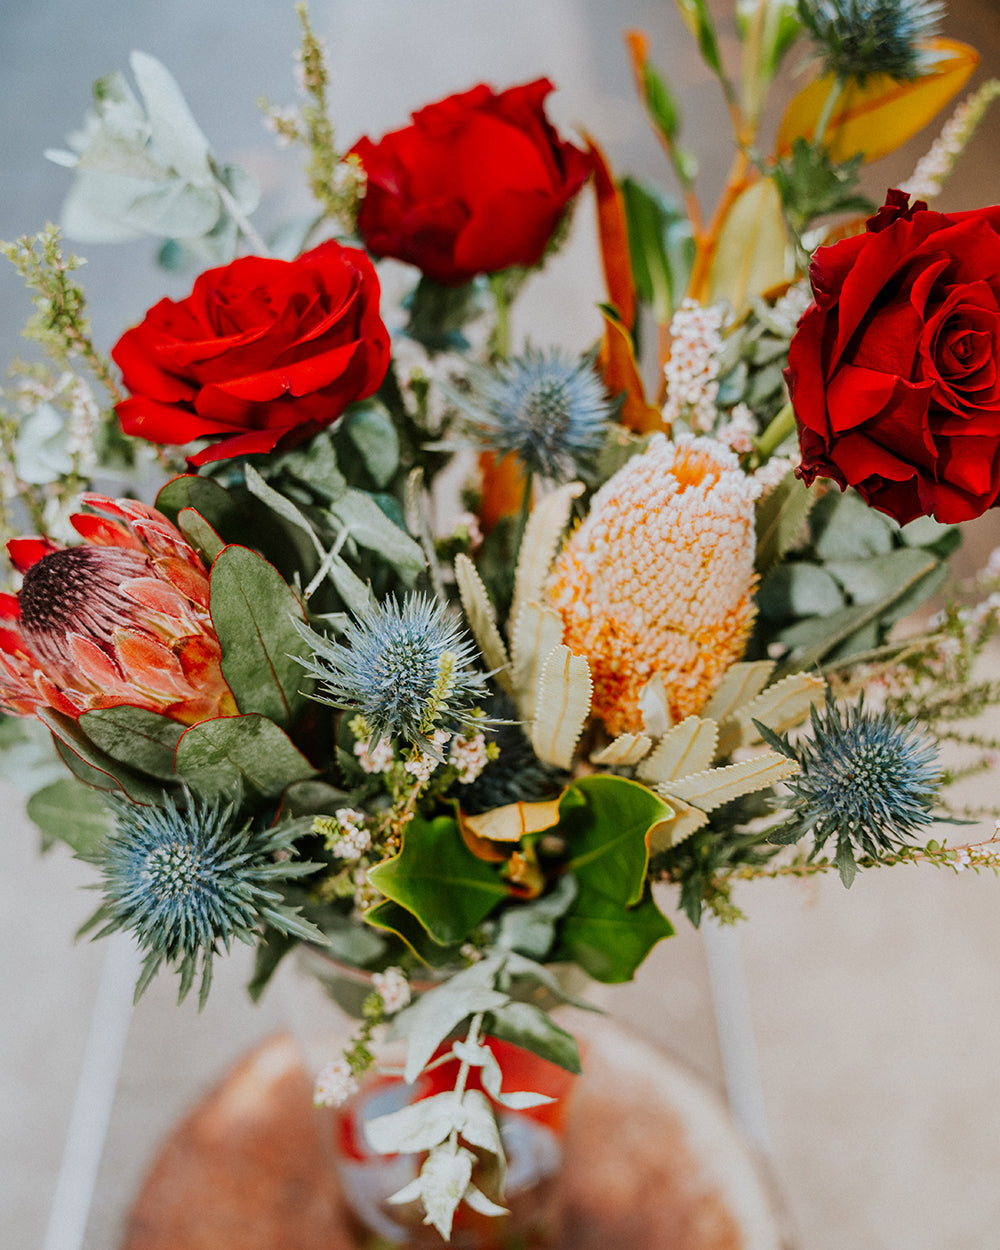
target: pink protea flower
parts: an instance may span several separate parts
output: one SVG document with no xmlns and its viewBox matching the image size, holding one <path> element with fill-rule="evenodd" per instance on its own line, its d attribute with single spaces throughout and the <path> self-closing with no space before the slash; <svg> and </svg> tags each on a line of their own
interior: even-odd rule
<svg viewBox="0 0 1000 1250">
<path fill-rule="evenodd" d="M 78 512 L 70 521 L 85 542 L 65 548 L 43 538 L 16 538 L 7 544 L 12 563 L 24 576 L 18 595 L 0 594 L 0 701 L 6 711 L 28 717 L 44 706 L 74 717 L 88 710 L 128 704 L 151 710 L 188 725 L 238 711 L 221 669 L 221 649 L 209 614 L 209 578 L 199 558 L 177 529 L 161 514 L 139 501 L 84 495 L 81 502 L 100 512 Z"/>
</svg>

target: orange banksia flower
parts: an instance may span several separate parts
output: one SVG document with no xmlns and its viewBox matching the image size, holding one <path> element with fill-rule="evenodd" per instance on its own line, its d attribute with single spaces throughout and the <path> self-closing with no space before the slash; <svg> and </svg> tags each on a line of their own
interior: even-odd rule
<svg viewBox="0 0 1000 1250">
<path fill-rule="evenodd" d="M 594 495 L 588 515 L 566 543 L 547 582 L 547 603 L 563 616 L 565 645 L 590 662 L 593 685 L 593 712 L 613 735 L 644 728 L 638 697 L 653 675 L 661 677 L 674 719 L 700 712 L 730 665 L 741 657 L 753 619 L 754 503 L 760 488 L 740 470 L 735 455 L 712 439 L 683 437 L 672 443 L 658 433 L 644 454 L 635 456 Z"/>
<path fill-rule="evenodd" d="M 84 495 L 83 503 L 101 511 L 75 514 L 70 521 L 85 542 L 65 549 L 45 538 L 20 538 L 7 543 L 11 561 L 24 577 L 18 595 L 0 594 L 0 703 L 6 711 L 26 717 L 47 706 L 74 717 L 92 709 L 128 704 L 158 712 L 187 725 L 236 712 L 235 702 L 221 672 L 221 649 L 209 614 L 209 577 L 195 552 L 165 516 L 139 501 Z"/>
</svg>

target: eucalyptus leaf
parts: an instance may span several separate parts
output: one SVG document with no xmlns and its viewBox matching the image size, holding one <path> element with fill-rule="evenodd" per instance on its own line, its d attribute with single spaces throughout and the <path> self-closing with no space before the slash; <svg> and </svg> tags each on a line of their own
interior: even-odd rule
<svg viewBox="0 0 1000 1250">
<path fill-rule="evenodd" d="M 130 64 L 145 105 L 153 142 L 157 151 L 168 165 L 184 177 L 194 182 L 211 178 L 209 144 L 196 122 L 177 82 L 161 62 L 151 55 L 137 50 L 131 54 Z"/>
<path fill-rule="evenodd" d="M 857 603 L 873 603 L 891 594 L 920 574 L 928 571 L 928 555 L 919 548 L 902 547 L 886 554 L 874 556 L 867 559 L 827 561 L 825 568 L 841 584 L 852 600 Z"/>
<path fill-rule="evenodd" d="M 135 770 L 101 750 L 88 736 L 78 721 L 51 708 L 40 708 L 35 715 L 49 728 L 56 739 L 60 755 L 80 779 L 100 789 L 121 790 L 134 802 L 154 805 L 162 801 L 163 786 L 156 784 Z"/>
<path fill-rule="evenodd" d="M 178 179 L 172 179 L 134 197 L 124 210 L 123 217 L 127 224 L 144 233 L 181 239 L 200 237 L 210 232 L 219 220 L 222 208 L 217 190 L 210 186 L 196 186 Z"/>
<path fill-rule="evenodd" d="M 371 496 L 365 492 L 349 488 L 332 506 L 331 513 L 342 526 L 346 528 L 352 540 L 362 547 L 377 553 L 397 570 L 406 585 L 411 585 L 425 567 L 425 559 L 420 545 L 388 517 Z"/>
<path fill-rule="evenodd" d="M 111 757 L 141 772 L 162 780 L 176 781 L 174 756 L 178 742 L 184 731 L 184 726 L 173 720 L 148 710 L 129 705 L 86 711 L 79 719 L 80 726 L 93 743 Z"/>
<path fill-rule="evenodd" d="M 853 559 L 888 553 L 894 546 L 893 535 L 900 529 L 891 520 L 871 508 L 853 491 L 837 492 L 832 490 L 826 492 L 813 509 L 810 519 L 815 553 L 821 561 Z"/>
<path fill-rule="evenodd" d="M 796 561 L 777 565 L 759 588 L 757 600 L 759 611 L 766 618 L 777 621 L 806 617 L 827 617 L 845 606 L 845 598 L 834 577 L 821 566 L 808 561 Z"/>
<path fill-rule="evenodd" d="M 27 815 L 48 839 L 61 841 L 70 846 L 78 856 L 92 858 L 113 827 L 113 819 L 98 793 L 75 779 L 63 778 L 38 791 L 27 802 Z"/>
<path fill-rule="evenodd" d="M 370 401 L 351 407 L 342 422 L 343 431 L 358 451 L 370 476 L 378 487 L 383 488 L 387 486 L 398 471 L 400 451 L 398 434 L 389 413 L 379 404 Z"/>
<path fill-rule="evenodd" d="M 27 483 L 42 485 L 58 481 L 69 474 L 73 468 L 73 459 L 67 447 L 68 433 L 65 421 L 51 404 L 41 403 L 33 412 L 21 418 L 14 446 L 15 458 L 14 467 L 17 477 Z"/>
<path fill-rule="evenodd" d="M 305 620 L 299 601 L 274 567 L 260 556 L 245 547 L 229 546 L 214 560 L 210 580 L 210 601 L 212 618 L 222 649 L 222 670 L 241 712 L 258 712 L 280 725 L 289 726 L 305 700 L 300 691 L 306 680 L 296 657 L 307 658 L 310 646 L 292 622 Z"/>
<path fill-rule="evenodd" d="M 174 524 L 178 524 L 180 512 L 184 509 L 191 509 L 203 517 L 217 532 L 222 533 L 239 524 L 239 510 L 233 497 L 226 489 L 212 479 L 191 474 L 185 474 L 172 479 L 163 486 L 156 497 L 156 508 Z"/>
<path fill-rule="evenodd" d="M 184 537 L 206 565 L 210 565 L 222 550 L 225 544 L 211 524 L 199 513 L 191 508 L 185 508 L 178 514 L 177 525 Z"/>
<path fill-rule="evenodd" d="M 260 715 L 242 715 L 205 721 L 186 730 L 179 742 L 176 755 L 177 772 L 204 798 L 229 797 L 240 787 L 263 798 L 276 798 L 290 785 L 316 776 L 317 772 L 287 736 L 275 723 Z"/>
</svg>

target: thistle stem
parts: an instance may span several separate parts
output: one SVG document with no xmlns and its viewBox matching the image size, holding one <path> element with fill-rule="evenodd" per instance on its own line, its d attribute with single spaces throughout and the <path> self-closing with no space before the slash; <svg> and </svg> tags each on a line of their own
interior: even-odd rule
<svg viewBox="0 0 1000 1250">
<path fill-rule="evenodd" d="M 761 463 L 766 461 L 795 429 L 795 417 L 791 402 L 784 405 L 757 440 L 756 449 L 758 457 Z"/>
<path fill-rule="evenodd" d="M 836 106 L 842 95 L 846 84 L 843 77 L 837 76 L 832 84 L 817 122 L 812 141 L 813 148 L 824 147 L 827 130 Z"/>
</svg>

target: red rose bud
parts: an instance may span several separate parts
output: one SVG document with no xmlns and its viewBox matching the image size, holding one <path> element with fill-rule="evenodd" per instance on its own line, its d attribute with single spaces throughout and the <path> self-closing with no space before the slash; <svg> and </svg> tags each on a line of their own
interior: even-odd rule
<svg viewBox="0 0 1000 1250">
<path fill-rule="evenodd" d="M 292 446 L 337 421 L 349 404 L 375 393 L 387 371 L 390 352 L 389 335 L 379 313 L 380 288 L 373 265 L 364 252 L 329 241 L 292 261 L 247 256 L 198 276 L 191 294 L 179 303 L 166 298 L 150 309 L 142 323 L 126 332 L 111 352 L 132 395 L 115 408 L 125 433 L 159 443 L 185 444 L 206 437 L 219 440 L 190 459 L 193 465 Z"/>
<path fill-rule="evenodd" d="M 209 577 L 193 549 L 163 515 L 137 501 L 88 495 L 82 501 L 108 516 L 80 513 L 70 519 L 85 543 L 64 549 L 44 539 L 20 538 L 7 543 L 11 561 L 24 574 L 20 593 L 0 595 L 0 700 L 5 710 L 26 717 L 47 706 L 74 717 L 90 709 L 123 705 L 140 706 L 188 725 L 238 711 L 221 671 L 221 649 L 209 615 Z"/>
<path fill-rule="evenodd" d="M 370 252 L 410 262 L 436 283 L 458 285 L 482 273 L 538 264 L 564 210 L 591 173 L 590 157 L 560 138 L 545 116 L 544 102 L 554 85 L 546 78 L 496 93 L 483 84 L 414 112 L 411 126 L 389 133 L 376 143 L 364 136 L 353 148 L 365 170 L 367 187 L 358 218 L 358 229 Z"/>
<path fill-rule="evenodd" d="M 890 190 L 886 204 L 868 224 L 868 232 L 817 250 L 810 270 L 815 300 L 803 317 L 790 346 L 786 377 L 798 424 L 802 458 L 799 474 L 809 484 L 819 475 L 854 488 L 872 505 L 903 524 L 923 514 L 951 524 L 979 516 L 996 503 L 1000 485 L 1000 206 L 950 215 L 929 211 L 922 202 L 909 207 L 905 194 Z"/>
</svg>

